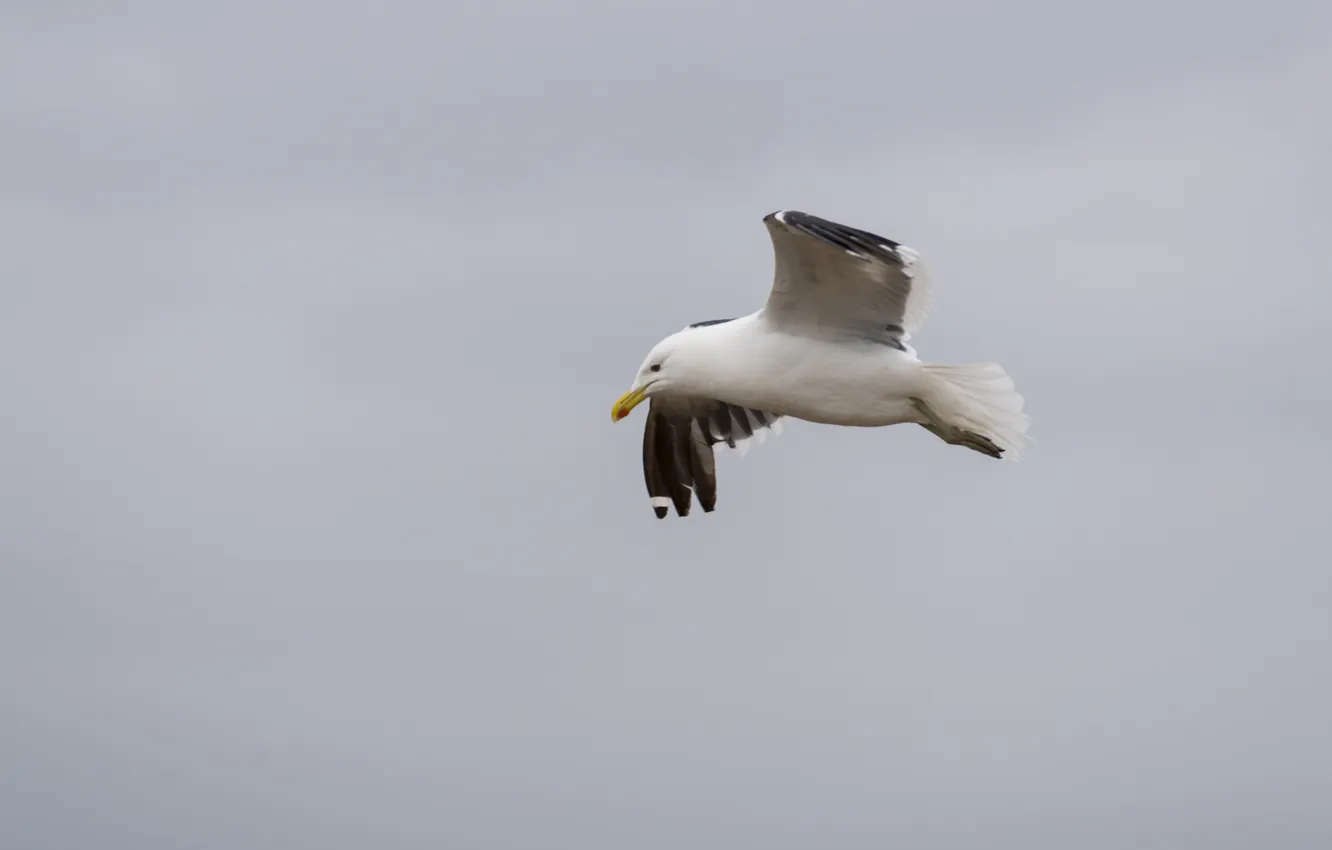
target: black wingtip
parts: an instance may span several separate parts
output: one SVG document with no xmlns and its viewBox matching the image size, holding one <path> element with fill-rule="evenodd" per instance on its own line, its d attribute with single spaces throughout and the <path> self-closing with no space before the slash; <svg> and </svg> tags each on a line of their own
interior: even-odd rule
<svg viewBox="0 0 1332 850">
<path fill-rule="evenodd" d="M 659 519 L 666 519 L 670 508 L 663 506 L 655 506 L 653 507 L 655 515 Z"/>
<path fill-rule="evenodd" d="M 903 259 L 896 251 L 902 245 L 897 241 L 869 231 L 853 227 L 800 211 L 780 210 L 782 223 L 795 230 L 858 255 L 873 257 L 899 266 L 903 265 Z"/>
</svg>

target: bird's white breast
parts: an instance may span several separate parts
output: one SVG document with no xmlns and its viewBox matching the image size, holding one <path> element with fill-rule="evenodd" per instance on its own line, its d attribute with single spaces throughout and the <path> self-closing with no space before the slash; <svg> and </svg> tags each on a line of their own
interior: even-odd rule
<svg viewBox="0 0 1332 850">
<path fill-rule="evenodd" d="M 923 377 L 915 356 L 892 347 L 869 341 L 845 341 L 796 335 L 768 330 L 760 321 L 751 320 L 733 327 L 721 325 L 713 341 L 716 354 L 709 370 L 709 393 L 719 400 L 777 414 L 826 424 L 878 426 L 918 420 L 918 414 L 907 398 L 919 392 Z"/>
</svg>

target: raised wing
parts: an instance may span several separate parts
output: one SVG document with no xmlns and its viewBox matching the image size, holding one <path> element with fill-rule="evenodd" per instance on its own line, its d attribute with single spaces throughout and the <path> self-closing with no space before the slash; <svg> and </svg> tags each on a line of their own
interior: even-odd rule
<svg viewBox="0 0 1332 850">
<path fill-rule="evenodd" d="M 670 400 L 654 398 L 650 401 L 643 436 L 643 464 L 645 480 L 652 506 L 658 518 L 665 518 L 672 504 L 680 517 L 688 516 L 691 506 L 692 494 L 696 493 L 704 512 L 715 510 L 717 492 L 714 445 L 723 443 L 742 452 L 747 451 L 751 440 L 765 440 L 768 431 L 780 433 L 783 417 L 709 399 Z"/>
<path fill-rule="evenodd" d="M 771 235 L 775 256 L 774 283 L 762 312 L 768 321 L 797 330 L 873 338 L 905 349 L 904 341 L 923 324 L 929 309 L 929 276 L 915 251 L 893 240 L 797 211 L 775 211 L 763 219 Z"/>
</svg>

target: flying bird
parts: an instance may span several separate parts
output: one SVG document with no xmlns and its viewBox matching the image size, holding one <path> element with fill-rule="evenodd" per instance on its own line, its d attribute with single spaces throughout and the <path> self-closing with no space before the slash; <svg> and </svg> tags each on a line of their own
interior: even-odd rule
<svg viewBox="0 0 1332 850">
<path fill-rule="evenodd" d="M 765 304 L 757 311 L 744 317 L 698 321 L 656 343 L 642 363 L 629 389 L 613 403 L 611 417 L 618 422 L 645 400 L 650 400 L 643 436 L 643 471 L 651 505 L 659 519 L 673 506 L 680 517 L 688 516 L 694 492 L 705 512 L 715 511 L 717 488 L 714 448 L 719 442 L 744 451 L 751 441 L 779 431 L 786 417 L 830 425 L 873 427 L 915 422 L 944 441 L 995 458 L 1018 458 L 1031 420 L 1023 411 L 1024 400 L 1003 368 L 996 363 L 938 364 L 921 362 L 907 340 L 922 326 L 930 305 L 930 277 L 917 252 L 893 240 L 798 211 L 782 209 L 763 218 L 775 252 L 775 276 Z"/>
</svg>

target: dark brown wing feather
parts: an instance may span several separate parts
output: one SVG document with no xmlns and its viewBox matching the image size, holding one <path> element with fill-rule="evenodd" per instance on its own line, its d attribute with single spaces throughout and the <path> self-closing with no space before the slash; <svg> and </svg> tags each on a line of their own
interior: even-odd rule
<svg viewBox="0 0 1332 850">
<path fill-rule="evenodd" d="M 665 404 L 654 398 L 650 403 L 643 434 L 643 466 L 645 483 L 657 518 L 665 518 L 673 505 L 678 516 L 688 516 L 691 506 L 691 496 L 696 493 L 704 513 L 716 510 L 717 489 L 714 444 L 724 442 L 734 448 L 761 430 L 773 427 L 782 417 L 711 400 L 695 400 Z"/>
</svg>

